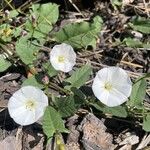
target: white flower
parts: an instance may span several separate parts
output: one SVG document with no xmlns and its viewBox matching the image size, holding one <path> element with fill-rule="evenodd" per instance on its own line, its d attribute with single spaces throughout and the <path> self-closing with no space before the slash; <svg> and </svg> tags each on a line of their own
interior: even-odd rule
<svg viewBox="0 0 150 150">
<path fill-rule="evenodd" d="M 63 43 L 59 45 L 55 45 L 52 49 L 50 53 L 50 61 L 53 67 L 57 70 L 64 71 L 62 72 L 67 72 L 71 71 L 73 67 L 76 63 L 76 54 L 71 46 L 67 44 Z"/>
<path fill-rule="evenodd" d="M 98 72 L 95 78 L 92 87 L 92 91 L 93 89 L 94 94 L 101 102 L 110 107 L 112 107 L 120 105 L 126 101 L 127 101 L 129 96 L 130 96 L 132 88 L 132 83 L 129 76 L 128 75 L 124 70 L 118 67 L 110 67 L 108 68 L 104 68 L 98 71 Z"/>
<path fill-rule="evenodd" d="M 33 86 L 24 86 L 13 94 L 11 98 L 9 99 L 8 106 L 8 110 L 10 115 L 14 120 L 17 123 L 21 125 L 27 125 L 31 124 L 35 122 L 43 116 L 46 106 L 48 106 L 48 98 L 44 93 L 43 91 Z"/>
</svg>

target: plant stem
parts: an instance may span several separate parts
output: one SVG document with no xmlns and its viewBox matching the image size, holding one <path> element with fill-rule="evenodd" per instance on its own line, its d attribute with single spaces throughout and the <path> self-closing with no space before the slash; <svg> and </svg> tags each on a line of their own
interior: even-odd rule
<svg viewBox="0 0 150 150">
<path fill-rule="evenodd" d="M 54 83 L 53 82 L 49 82 L 49 85 L 50 87 L 60 91 L 66 94 L 67 95 L 71 94 L 70 93 L 69 91 L 60 87 Z"/>
</svg>

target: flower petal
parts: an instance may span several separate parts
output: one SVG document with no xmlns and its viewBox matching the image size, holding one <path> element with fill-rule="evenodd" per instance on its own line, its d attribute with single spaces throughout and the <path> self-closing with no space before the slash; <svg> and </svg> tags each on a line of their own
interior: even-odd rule
<svg viewBox="0 0 150 150">
<path fill-rule="evenodd" d="M 132 83 L 129 76 L 128 75 L 124 70 L 118 67 L 107 67 L 109 68 L 104 68 L 98 71 L 98 72 L 95 78 L 94 79 L 93 83 L 92 88 L 94 94 L 101 102 L 110 107 L 112 107 L 120 105 L 126 101 L 128 101 L 127 100 L 131 93 L 132 87 Z M 111 86 L 108 88 L 105 87 L 106 83 Z"/>
<path fill-rule="evenodd" d="M 15 122 L 21 125 L 28 125 L 32 124 L 38 120 L 40 118 L 36 119 L 35 118 L 35 111 L 29 111 L 25 110 L 25 111 L 21 113 L 14 117 L 13 118 Z M 26 117 L 23 117 L 23 115 L 25 115 L 26 113 Z"/>
<path fill-rule="evenodd" d="M 10 107 L 11 105 L 10 103 L 8 106 L 9 109 L 8 110 L 11 117 L 13 118 L 19 115 L 24 113 L 26 110 L 24 106 L 23 105 L 19 107 L 13 108 L 15 107 Z"/>
<path fill-rule="evenodd" d="M 99 99 L 100 98 L 100 94 L 103 93 L 104 89 L 104 82 L 103 84 L 102 80 L 99 80 L 99 76 L 96 76 L 93 83 L 92 88 L 93 91 L 95 96 Z"/>
<path fill-rule="evenodd" d="M 111 73 L 108 68 L 104 68 L 100 70 L 99 70 L 96 76 L 98 78 L 100 78 L 98 79 L 102 81 L 101 82 L 105 83 L 105 81 L 109 81 L 110 79 L 110 73 Z"/>
<path fill-rule="evenodd" d="M 24 86 L 26 87 L 22 87 L 20 90 L 16 91 L 10 99 L 8 103 L 8 110 L 10 115 L 14 120 L 17 123 L 21 125 L 27 125 L 31 124 L 35 122 L 43 116 L 46 106 L 48 106 L 48 98 L 44 93 L 43 91 L 35 87 L 31 86 Z M 27 107 L 26 106 L 26 102 L 30 101 L 28 100 L 34 100 L 35 104 L 32 109 L 30 109 Z"/>
<path fill-rule="evenodd" d="M 122 93 L 115 89 L 113 89 L 110 93 L 108 97 L 108 100 L 106 105 L 110 107 L 112 107 L 120 105 L 129 99 Z"/>
<path fill-rule="evenodd" d="M 76 63 L 76 54 L 71 46 L 67 44 L 63 43 L 59 45 L 55 45 L 51 51 L 50 54 L 50 61 L 53 67 L 57 70 L 64 71 L 62 72 L 67 72 L 71 71 L 73 67 Z M 58 58 L 60 57 L 63 57 L 64 58 L 64 62 L 59 62 Z"/>
<path fill-rule="evenodd" d="M 23 102 L 22 99 L 21 100 L 17 97 L 16 99 L 16 96 L 12 96 L 9 100 L 8 107 L 12 109 L 19 108 L 17 107 L 22 107 L 24 103 L 25 99 Z M 23 97 L 20 96 L 21 99 Z"/>
<path fill-rule="evenodd" d="M 29 99 L 31 99 L 45 103 L 49 104 L 48 103 L 48 99 L 46 95 L 45 95 L 43 91 L 38 88 L 31 86 L 24 86 L 26 87 L 22 87 L 21 90 L 21 91 L 24 96 L 25 98 L 26 96 L 26 100 Z"/>
</svg>

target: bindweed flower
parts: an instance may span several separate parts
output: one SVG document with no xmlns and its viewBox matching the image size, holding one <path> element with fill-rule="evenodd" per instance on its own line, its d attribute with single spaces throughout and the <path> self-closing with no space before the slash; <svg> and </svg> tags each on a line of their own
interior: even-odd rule
<svg viewBox="0 0 150 150">
<path fill-rule="evenodd" d="M 52 65 L 55 69 L 63 72 L 67 72 L 71 71 L 73 67 L 76 63 L 76 54 L 71 46 L 67 44 L 63 43 L 59 45 L 56 45 L 53 47 L 51 52 L 50 53 L 50 61 Z"/>
<path fill-rule="evenodd" d="M 8 110 L 10 115 L 16 123 L 17 123 L 21 125 L 28 125 L 33 123 L 40 119 L 43 116 L 46 106 L 48 106 L 48 98 L 44 93 L 43 91 L 33 86 L 24 86 L 13 94 L 11 98 L 9 99 L 8 106 Z"/>
<path fill-rule="evenodd" d="M 126 101 L 127 101 L 129 96 L 130 96 L 132 88 L 132 83 L 129 76 L 128 75 L 124 70 L 118 67 L 110 67 L 108 68 L 104 68 L 98 71 L 98 72 L 95 78 L 92 87 L 92 91 L 93 89 L 94 94 L 101 102 L 110 107 L 112 107 L 120 105 Z"/>
</svg>

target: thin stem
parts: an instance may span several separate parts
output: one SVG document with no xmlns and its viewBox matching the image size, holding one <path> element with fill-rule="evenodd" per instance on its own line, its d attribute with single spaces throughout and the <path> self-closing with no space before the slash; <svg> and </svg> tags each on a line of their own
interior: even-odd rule
<svg viewBox="0 0 150 150">
<path fill-rule="evenodd" d="M 71 94 L 70 93 L 69 91 L 60 87 L 54 83 L 53 82 L 49 82 L 49 85 L 50 87 L 62 92 L 66 94 L 67 95 Z"/>
<path fill-rule="evenodd" d="M 5 1 L 9 7 L 13 10 L 16 9 L 10 4 L 12 1 L 12 0 L 9 2 L 6 0 Z"/>
</svg>

